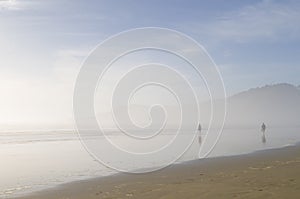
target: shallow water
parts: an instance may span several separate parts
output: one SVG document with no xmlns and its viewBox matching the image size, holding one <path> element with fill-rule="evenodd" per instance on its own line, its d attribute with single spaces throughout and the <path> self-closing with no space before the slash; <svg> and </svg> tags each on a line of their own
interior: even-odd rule
<svg viewBox="0 0 300 199">
<path fill-rule="evenodd" d="M 0 172 L 1 179 L 0 182 L 0 198 L 10 197 L 72 181 L 113 174 L 116 171 L 106 167 L 93 159 L 86 151 L 79 140 L 76 133 L 63 131 L 57 131 L 55 132 L 38 132 L 0 133 L 0 157 L 1 161 Z M 265 134 L 265 139 L 263 139 L 263 135 L 258 129 L 224 129 L 219 141 L 209 157 L 218 156 L 225 156 L 242 154 L 272 148 L 277 148 L 294 144 L 300 141 L 300 127 L 296 128 L 269 128 Z M 196 140 L 190 148 L 179 161 L 184 161 L 196 158 L 199 150 L 199 144 Z M 134 169 L 138 169 L 142 165 L 137 165 L 133 162 L 119 157 L 115 160 L 128 167 Z M 120 143 L 126 143 L 124 138 L 120 136 L 109 135 L 110 139 Z M 157 166 L 158 162 L 150 160 L 148 166 Z M 94 138 L 100 144 L 104 138 L 99 136 Z M 163 139 L 169 140 L 172 133 L 164 135 Z M 169 158 L 161 156 L 159 160 L 164 161 Z M 204 140 L 205 134 L 205 129 L 202 135 Z"/>
</svg>

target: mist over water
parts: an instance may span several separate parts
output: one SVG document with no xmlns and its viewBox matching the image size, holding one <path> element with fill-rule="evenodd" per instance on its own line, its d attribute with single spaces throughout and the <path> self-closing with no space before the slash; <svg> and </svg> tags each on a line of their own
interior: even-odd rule
<svg viewBox="0 0 300 199">
<path fill-rule="evenodd" d="M 102 164 L 93 158 L 85 149 L 75 131 L 62 129 L 52 130 L 42 125 L 40 130 L 35 126 L 16 131 L 13 127 L 2 129 L 0 135 L 1 178 L 0 187 L 0 197 L 8 197 L 33 191 L 76 180 L 104 176 L 119 172 Z M 228 98 L 228 111 L 224 129 L 217 144 L 207 157 L 212 157 L 238 155 L 266 149 L 282 147 L 300 142 L 299 109 L 300 97 L 299 88 L 287 83 L 248 90 Z M 100 135 L 99 131 L 87 128 L 88 135 L 85 139 L 98 147 L 108 139 L 119 146 L 131 151 L 147 152 L 163 146 L 177 134 L 174 115 L 179 113 L 172 105 L 166 105 L 169 116 L 169 126 L 157 137 L 156 141 L 146 145 L 141 142 L 134 142 L 116 127 L 112 125 L 113 119 L 108 117 L 112 113 L 106 112 L 105 119 L 106 124 L 104 129 L 107 137 Z M 111 162 L 133 171 L 156 167 L 168 163 L 171 159 L 175 158 L 177 163 L 195 159 L 198 159 L 200 147 L 208 134 L 208 127 L 212 129 L 219 128 L 219 126 L 209 126 L 210 110 L 210 103 L 204 102 L 200 105 L 202 132 L 196 136 L 188 150 L 178 159 L 170 155 L 159 154 L 155 160 L 151 159 L 143 161 L 143 165 L 117 154 L 107 153 L 105 158 L 110 159 Z M 132 104 L 130 115 L 137 125 L 143 126 L 150 122 L 148 112 L 149 106 Z M 177 135 L 183 141 L 196 133 L 189 123 L 184 123 L 181 134 Z M 131 129 L 131 134 L 143 137 L 154 135 L 151 129 L 141 131 L 135 131 Z M 267 129 L 265 133 L 261 132 L 260 127 L 263 121 L 267 124 Z M 103 152 L 108 149 L 99 147 Z M 213 104 L 218 108 L 218 101 Z M 154 101 L 160 99 L 159 94 Z M 166 94 L 163 99 L 169 99 Z M 98 115 L 101 121 L 103 115 Z M 119 110 L 124 111 L 120 105 Z M 204 151 L 209 151 L 204 146 Z"/>
<path fill-rule="evenodd" d="M 35 132 L 9 133 L 0 133 L 0 145 L 1 167 L 0 173 L 1 177 L 0 186 L 0 194 L 1 198 L 13 196 L 41 189 L 76 180 L 98 177 L 112 174 L 118 171 L 108 168 L 92 158 L 82 146 L 75 132 L 61 132 L 48 132 L 39 133 Z M 296 127 L 268 128 L 265 134 L 265 143 L 262 139 L 262 133 L 259 127 L 226 129 L 225 128 L 218 143 L 212 152 L 208 157 L 226 156 L 243 154 L 265 149 L 282 147 L 294 144 L 300 141 L 300 128 Z M 169 157 L 161 156 L 158 163 L 150 160 L 143 165 L 138 165 L 134 162 L 122 157 L 115 157 L 114 160 L 123 165 L 133 170 L 142 169 L 146 167 L 154 167 L 161 164 L 161 162 L 168 161 Z M 197 159 L 200 145 L 196 138 L 190 148 L 181 158 L 177 160 L 177 163 L 190 160 Z M 118 143 L 130 145 L 126 140 L 126 136 L 116 135 L 120 133 L 111 131 L 109 138 Z M 100 144 L 105 137 L 94 134 L 90 138 Z M 170 130 L 161 138 L 167 140 L 175 134 Z M 204 139 L 208 129 L 203 129 L 202 136 Z M 130 147 L 142 149 L 142 145 L 136 145 Z M 186 130 L 185 134 L 194 133 Z M 182 139 L 184 139 L 184 134 L 182 134 Z M 107 155 L 113 155 L 108 152 Z"/>
</svg>

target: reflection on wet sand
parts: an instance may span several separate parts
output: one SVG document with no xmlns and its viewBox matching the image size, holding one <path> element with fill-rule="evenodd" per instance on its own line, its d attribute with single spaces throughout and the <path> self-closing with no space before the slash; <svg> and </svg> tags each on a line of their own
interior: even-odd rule
<svg viewBox="0 0 300 199">
<path fill-rule="evenodd" d="M 264 143 L 265 145 L 266 141 L 266 137 L 264 132 L 263 131 L 262 138 L 262 143 Z"/>
</svg>

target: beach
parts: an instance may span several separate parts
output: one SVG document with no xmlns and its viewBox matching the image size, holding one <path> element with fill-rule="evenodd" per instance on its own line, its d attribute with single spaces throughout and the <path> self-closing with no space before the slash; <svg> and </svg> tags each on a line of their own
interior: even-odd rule
<svg viewBox="0 0 300 199">
<path fill-rule="evenodd" d="M 300 199 L 300 55 L 300 0 L 217 1 L 118 1 L 0 0 L 0 158 L 0 199 Z"/>
<path fill-rule="evenodd" d="M 110 176 L 74 182 L 69 183 L 27 195 L 19 197 L 19 199 L 56 199 L 60 198 L 79 199 L 114 198 L 141 198 L 145 199 L 168 198 L 299 198 L 300 194 L 300 144 L 294 146 L 289 146 L 278 149 L 272 149 L 256 152 L 250 154 L 226 157 L 220 157 L 197 160 L 171 166 L 156 172 L 141 174 L 117 174 Z"/>
</svg>

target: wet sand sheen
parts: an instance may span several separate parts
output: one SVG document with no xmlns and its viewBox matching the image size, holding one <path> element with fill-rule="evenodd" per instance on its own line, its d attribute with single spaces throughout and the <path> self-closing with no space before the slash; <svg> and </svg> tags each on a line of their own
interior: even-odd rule
<svg viewBox="0 0 300 199">
<path fill-rule="evenodd" d="M 75 182 L 59 186 L 55 188 L 35 193 L 27 196 L 21 197 L 23 199 L 56 199 L 60 198 L 79 199 L 114 198 L 141 198 L 145 199 L 168 198 L 267 198 L 298 198 L 300 195 L 300 145 L 278 149 L 268 150 L 247 155 L 229 157 L 215 158 L 193 161 L 184 164 L 174 165 L 160 171 L 146 174 L 119 174 L 112 176 L 83 181 Z"/>
</svg>

